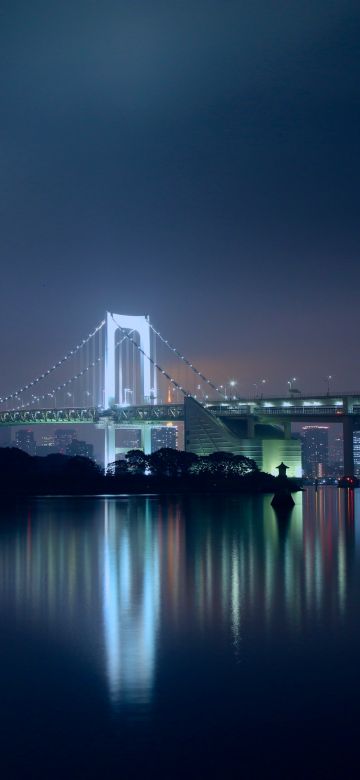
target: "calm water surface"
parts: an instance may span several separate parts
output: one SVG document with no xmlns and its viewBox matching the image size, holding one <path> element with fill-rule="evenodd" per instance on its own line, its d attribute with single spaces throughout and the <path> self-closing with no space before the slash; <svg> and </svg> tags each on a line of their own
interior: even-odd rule
<svg viewBox="0 0 360 780">
<path fill-rule="evenodd" d="M 359 777 L 360 765 L 360 494 L 326 488 L 297 495 L 297 503 L 289 519 L 278 519 L 270 505 L 270 497 L 124 497 L 120 498 L 40 499 L 2 508 L 0 528 L 0 657 L 1 733 L 0 769 L 3 777 L 245 777 Z"/>
</svg>

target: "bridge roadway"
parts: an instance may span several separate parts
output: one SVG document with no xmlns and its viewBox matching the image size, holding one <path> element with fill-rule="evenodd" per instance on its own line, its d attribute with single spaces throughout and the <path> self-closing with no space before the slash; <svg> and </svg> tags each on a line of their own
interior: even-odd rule
<svg viewBox="0 0 360 780">
<path fill-rule="evenodd" d="M 332 395 L 271 397 L 248 400 L 236 399 L 222 402 L 208 401 L 204 406 L 211 414 L 222 419 L 248 419 L 249 437 L 253 429 L 253 422 L 269 422 L 283 426 L 285 437 L 291 436 L 291 423 L 339 423 L 343 425 L 344 443 L 344 470 L 346 475 L 352 475 L 354 470 L 353 457 L 353 431 L 360 429 L 360 393 Z M 138 426 L 145 428 L 150 425 L 168 422 L 182 422 L 184 418 L 184 404 L 155 404 L 134 406 L 116 406 L 107 410 L 97 407 L 73 407 L 45 409 L 36 408 L 30 409 L 20 409 L 0 412 L 0 426 L 13 426 L 47 424 L 94 424 L 105 429 L 120 427 Z"/>
<path fill-rule="evenodd" d="M 342 423 L 345 416 L 350 416 L 356 425 L 360 423 L 360 394 L 328 395 L 267 398 L 248 400 L 237 399 L 230 401 L 207 401 L 204 405 L 206 409 L 217 417 L 225 418 L 244 418 L 253 417 L 260 421 L 271 421 L 280 424 L 295 422 L 313 422 Z M 173 404 L 163 404 L 127 406 L 116 406 L 107 410 L 97 407 L 25 408 L 0 412 L 0 425 L 11 426 L 45 424 L 72 424 L 112 422 L 118 425 L 133 425 L 145 423 L 153 424 L 159 422 L 178 422 L 184 420 L 184 405 L 171 403 Z"/>
</svg>

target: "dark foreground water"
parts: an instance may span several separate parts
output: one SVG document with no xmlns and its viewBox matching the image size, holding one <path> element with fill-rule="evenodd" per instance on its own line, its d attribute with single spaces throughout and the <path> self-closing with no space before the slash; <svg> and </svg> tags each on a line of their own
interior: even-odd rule
<svg viewBox="0 0 360 780">
<path fill-rule="evenodd" d="M 289 519 L 276 519 L 268 497 L 152 497 L 41 499 L 2 508 L 0 528 L 0 777 L 40 778 L 250 777 L 359 777 L 360 769 L 360 496 L 329 488 L 297 495 L 297 504 Z"/>
</svg>

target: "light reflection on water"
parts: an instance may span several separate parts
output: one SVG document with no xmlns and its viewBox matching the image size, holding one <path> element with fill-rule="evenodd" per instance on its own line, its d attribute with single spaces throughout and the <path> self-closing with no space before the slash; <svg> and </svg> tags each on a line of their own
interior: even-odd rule
<svg viewBox="0 0 360 780">
<path fill-rule="evenodd" d="M 206 656 L 206 642 L 215 636 L 238 663 L 242 662 L 243 648 L 286 634 L 289 640 L 307 636 L 321 624 L 330 632 L 339 630 L 345 619 L 350 597 L 355 604 L 358 581 L 353 565 L 359 548 L 359 495 L 329 488 L 297 495 L 297 504 L 289 517 L 278 519 L 270 505 L 270 497 L 164 498 L 142 497 L 91 499 L 45 499 L 33 501 L 2 525 L 0 532 L 0 613 L 12 614 L 18 623 L 31 624 L 31 630 L 46 632 L 81 658 L 87 659 L 104 677 L 112 704 L 152 705 L 162 653 L 168 646 L 203 641 Z"/>
</svg>

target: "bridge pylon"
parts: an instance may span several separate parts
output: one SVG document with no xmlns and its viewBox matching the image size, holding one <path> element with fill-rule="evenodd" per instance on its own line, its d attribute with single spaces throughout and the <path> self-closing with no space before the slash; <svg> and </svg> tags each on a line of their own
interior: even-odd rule
<svg viewBox="0 0 360 780">
<path fill-rule="evenodd" d="M 127 405 L 126 391 L 130 391 L 132 395 L 130 399 L 132 404 L 154 402 L 157 394 L 156 384 L 157 384 L 156 372 L 150 360 L 154 360 L 150 324 L 148 315 L 126 315 L 107 312 L 105 319 L 105 350 L 104 373 L 104 408 L 109 409 L 115 405 Z M 137 398 L 135 398 L 135 388 L 124 387 L 124 378 L 126 374 L 126 367 L 123 363 L 120 350 L 116 352 L 120 342 L 128 337 L 132 339 L 138 336 L 138 352 L 140 383 L 136 388 Z"/>
</svg>

